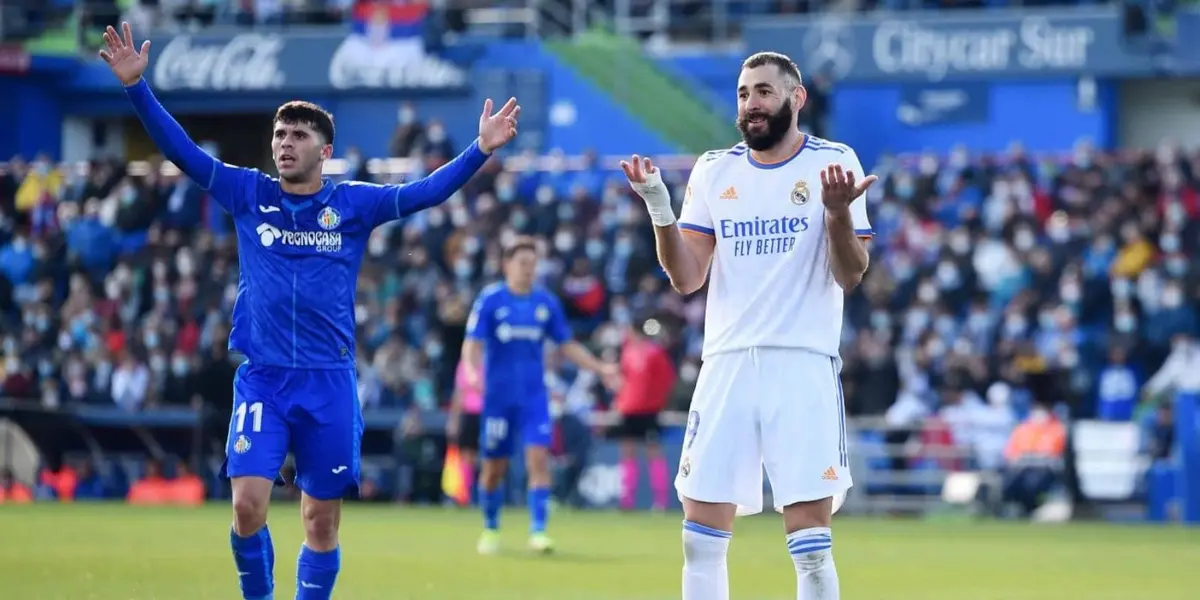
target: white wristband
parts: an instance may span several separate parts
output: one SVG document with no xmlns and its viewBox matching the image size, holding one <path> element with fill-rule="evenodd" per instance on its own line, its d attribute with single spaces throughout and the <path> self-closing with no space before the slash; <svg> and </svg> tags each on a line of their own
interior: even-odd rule
<svg viewBox="0 0 1200 600">
<path fill-rule="evenodd" d="M 632 188 L 645 201 L 652 223 L 658 227 L 666 227 L 675 223 L 676 219 L 667 186 L 662 181 L 660 171 L 656 169 L 651 173 L 647 174 L 645 183 L 631 183 Z"/>
</svg>

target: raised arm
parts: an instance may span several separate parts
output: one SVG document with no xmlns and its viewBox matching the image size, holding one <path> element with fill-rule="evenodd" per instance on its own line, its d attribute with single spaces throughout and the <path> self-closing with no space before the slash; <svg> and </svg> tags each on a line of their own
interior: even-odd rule
<svg viewBox="0 0 1200 600">
<path fill-rule="evenodd" d="M 494 115 L 492 99 L 486 99 L 479 121 L 479 137 L 465 150 L 454 159 L 422 179 L 406 185 L 386 186 L 373 211 L 375 225 L 402 218 L 420 211 L 443 203 L 459 189 L 463 187 L 486 162 L 492 153 L 512 140 L 516 135 L 520 108 L 515 98 L 511 99 Z"/>
<path fill-rule="evenodd" d="M 832 164 L 821 172 L 822 198 L 825 208 L 825 222 L 830 254 L 830 268 L 835 280 L 846 293 L 859 285 L 869 265 L 869 255 L 865 240 L 870 238 L 872 234 L 865 206 L 866 200 L 862 198 L 866 191 L 878 178 L 874 175 L 864 176 L 857 156 L 851 151 L 846 165 Z"/>
<path fill-rule="evenodd" d="M 666 185 L 662 181 L 660 172 L 649 159 L 634 155 L 630 162 L 622 161 L 621 165 L 634 190 L 646 203 L 654 228 L 658 258 L 674 289 L 684 294 L 691 294 L 703 287 L 707 279 L 709 268 L 715 249 L 715 239 L 713 227 L 704 198 L 693 198 L 693 190 L 701 189 L 698 163 L 689 180 L 683 211 L 684 222 L 677 222 Z"/>
<path fill-rule="evenodd" d="M 140 78 L 135 84 L 125 86 L 125 91 L 146 131 L 165 157 L 205 190 L 212 190 L 220 163 L 196 144 L 176 121 L 155 98 L 147 82 Z"/>
<path fill-rule="evenodd" d="M 123 22 L 121 35 L 110 25 L 103 35 L 105 48 L 100 51 L 100 55 L 123 85 L 138 117 L 152 139 L 165 156 L 198 184 L 207 190 L 212 188 L 214 177 L 219 163 L 196 144 L 155 98 L 143 76 L 148 64 L 150 41 L 143 41 L 139 52 L 134 46 L 130 25 Z"/>
</svg>

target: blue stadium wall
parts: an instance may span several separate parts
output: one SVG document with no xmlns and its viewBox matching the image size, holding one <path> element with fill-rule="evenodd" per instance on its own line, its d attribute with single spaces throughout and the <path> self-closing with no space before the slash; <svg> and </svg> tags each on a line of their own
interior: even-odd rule
<svg viewBox="0 0 1200 600">
<path fill-rule="evenodd" d="M 979 151 L 1001 150 L 1018 138 L 1031 150 L 1064 150 L 1083 137 L 1104 148 L 1118 143 L 1115 126 L 1118 108 L 1115 81 L 1099 80 L 1093 104 L 1081 106 L 1076 79 L 970 83 L 971 107 L 918 126 L 902 123 L 896 116 L 902 104 L 915 93 L 914 84 L 848 83 L 835 86 L 830 103 L 832 137 L 854 145 L 867 166 L 885 152 L 946 151 L 958 143 Z M 474 65 L 476 71 L 517 68 L 542 70 L 547 78 L 543 116 L 529 116 L 523 130 L 540 129 L 543 149 L 560 148 L 571 154 L 593 148 L 607 155 L 634 151 L 653 154 L 671 153 L 677 150 L 639 122 L 622 106 L 534 43 L 492 44 Z M 69 75 L 69 85 L 60 84 L 68 76 L 58 71 L 0 78 L 0 157 L 44 151 L 61 157 L 61 122 L 65 116 L 110 117 L 132 114 L 123 93 L 102 65 L 85 64 Z M 357 146 L 370 156 L 384 156 L 399 101 L 412 99 L 423 117 L 443 120 L 457 143 L 472 139 L 482 95 L 476 90 L 463 96 L 407 96 L 396 93 L 301 94 L 332 109 L 338 124 L 340 147 Z M 267 113 L 298 94 L 273 92 L 201 93 L 165 93 L 164 104 L 176 114 Z M 721 107 L 733 117 L 732 89 L 740 57 L 717 55 L 667 60 L 671 71 L 695 74 L 687 83 L 730 101 Z M 569 106 L 575 119 L 551 122 L 549 114 L 555 105 Z"/>
<path fill-rule="evenodd" d="M 472 64 L 475 77 L 490 70 L 510 69 L 541 72 L 545 79 L 542 115 L 524 110 L 522 132 L 539 132 L 542 149 L 559 148 L 573 154 L 592 148 L 604 154 L 627 152 L 630 148 L 653 154 L 673 153 L 677 149 L 643 126 L 619 104 L 534 42 L 507 42 L 488 45 Z M 445 123 L 451 138 L 462 145 L 475 137 L 479 111 L 485 94 L 477 88 L 462 94 L 409 94 L 397 91 L 309 92 L 301 91 L 171 92 L 158 94 L 167 109 L 177 115 L 199 115 L 253 113 L 270 114 L 281 103 L 301 97 L 325 106 L 334 114 L 338 129 L 339 147 L 357 146 L 370 156 L 385 156 L 400 101 L 412 101 L 423 119 L 439 119 Z M 0 119 L 0 156 L 27 155 L 42 151 L 61 157 L 61 121 L 68 116 L 97 118 L 129 116 L 133 114 L 121 89 L 103 64 L 89 62 L 77 64 L 70 73 L 41 74 L 35 71 L 21 76 L 0 76 L 0 108 L 5 109 Z M 550 111 L 562 107 L 574 118 L 550 120 Z M 619 137 L 611 135 L 612 130 L 623 132 Z"/>
<path fill-rule="evenodd" d="M 1000 151 L 1019 139 L 1029 150 L 1057 150 L 1069 148 L 1082 137 L 1103 148 L 1117 145 L 1118 80 L 1097 80 L 1092 102 L 1081 102 L 1079 79 L 1047 79 L 927 84 L 913 83 L 838 83 L 831 89 L 829 135 L 854 147 L 865 165 L 871 165 L 884 153 L 945 152 L 959 143 L 975 151 Z M 734 88 L 744 55 L 740 54 L 692 55 L 658 58 L 658 63 L 701 94 L 725 99 L 720 108 L 733 120 L 736 110 Z M 930 91 L 957 91 L 970 100 L 966 106 L 920 125 L 905 124 L 896 115 L 918 93 Z"/>
</svg>

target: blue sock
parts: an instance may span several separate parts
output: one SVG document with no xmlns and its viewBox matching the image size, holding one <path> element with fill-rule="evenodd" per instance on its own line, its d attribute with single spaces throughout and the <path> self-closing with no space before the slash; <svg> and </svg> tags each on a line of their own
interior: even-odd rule
<svg viewBox="0 0 1200 600">
<path fill-rule="evenodd" d="M 545 532 L 548 515 L 550 492 L 549 488 L 532 488 L 528 490 L 527 500 L 531 523 L 531 533 L 541 533 Z"/>
<path fill-rule="evenodd" d="M 483 511 L 485 528 L 488 530 L 494 531 L 499 529 L 499 518 L 500 512 L 503 502 L 503 485 L 494 490 L 490 490 L 482 489 L 480 493 L 482 510 Z"/>
<path fill-rule="evenodd" d="M 230 535 L 230 542 L 239 577 L 242 596 L 245 600 L 273 600 L 273 573 L 275 556 L 269 529 L 265 526 L 249 537 L 240 537 L 231 530 Z"/>
<path fill-rule="evenodd" d="M 297 581 L 295 600 L 330 600 L 340 567 L 340 545 L 329 552 L 319 552 L 302 545 L 298 558 Z"/>
</svg>

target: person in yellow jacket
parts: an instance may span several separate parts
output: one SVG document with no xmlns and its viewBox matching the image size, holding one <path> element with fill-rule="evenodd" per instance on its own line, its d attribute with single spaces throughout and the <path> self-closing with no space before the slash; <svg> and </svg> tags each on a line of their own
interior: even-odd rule
<svg viewBox="0 0 1200 600">
<path fill-rule="evenodd" d="M 45 156 L 39 156 L 30 167 L 24 179 L 18 188 L 16 196 L 16 207 L 19 212 L 28 213 L 41 202 L 48 200 L 57 201 L 60 192 L 64 183 L 63 173 L 52 165 L 51 161 Z"/>
</svg>

